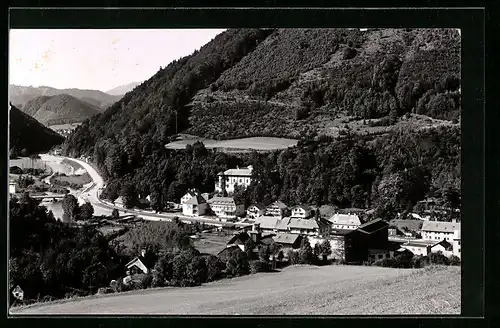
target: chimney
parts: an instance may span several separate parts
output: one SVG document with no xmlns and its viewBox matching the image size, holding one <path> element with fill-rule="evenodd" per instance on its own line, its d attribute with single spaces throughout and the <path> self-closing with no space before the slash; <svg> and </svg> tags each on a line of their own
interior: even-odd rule
<svg viewBox="0 0 500 328">
<path fill-rule="evenodd" d="M 453 218 L 451 222 L 453 223 L 457 223 L 457 222 L 456 218 Z"/>
</svg>

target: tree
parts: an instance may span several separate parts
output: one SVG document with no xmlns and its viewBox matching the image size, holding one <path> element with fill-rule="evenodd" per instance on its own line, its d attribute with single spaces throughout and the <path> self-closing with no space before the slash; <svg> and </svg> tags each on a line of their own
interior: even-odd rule
<svg viewBox="0 0 500 328">
<path fill-rule="evenodd" d="M 207 265 L 204 258 L 203 258 L 199 256 L 195 256 L 188 265 L 187 268 L 187 275 L 188 279 L 192 280 L 196 284 L 200 284 L 206 282 L 208 277 L 208 270 Z"/>
<path fill-rule="evenodd" d="M 327 239 L 323 241 L 320 246 L 321 254 L 322 256 L 324 261 L 326 261 L 327 257 L 328 256 L 332 254 L 332 251 L 330 241 Z"/>
<path fill-rule="evenodd" d="M 120 216 L 119 213 L 120 212 L 116 209 L 113 209 L 112 212 L 111 216 L 113 220 L 118 220 Z"/>
<path fill-rule="evenodd" d="M 255 257 L 254 250 L 256 246 L 255 242 L 250 238 L 246 240 L 244 244 L 244 250 L 249 260 L 253 260 Z"/>
<path fill-rule="evenodd" d="M 64 212 L 67 216 L 69 220 L 69 222 L 73 222 L 76 218 L 79 210 L 78 202 L 75 196 L 71 195 L 72 194 L 68 194 L 66 195 L 65 195 L 62 201 L 62 207 Z"/>
<path fill-rule="evenodd" d="M 247 255 L 243 252 L 234 252 L 230 253 L 229 258 L 226 264 L 226 272 L 231 276 L 241 276 L 249 273 L 250 267 L 249 268 L 249 263 Z"/>
<path fill-rule="evenodd" d="M 225 264 L 217 257 L 213 255 L 210 255 L 210 256 L 206 258 L 207 268 L 207 281 L 213 281 L 219 279 L 222 275 L 222 271 L 225 267 Z"/>
<path fill-rule="evenodd" d="M 309 241 L 307 237 L 304 237 L 302 241 L 300 250 L 299 251 L 299 260 L 301 264 L 312 264 L 314 261 L 314 253 Z"/>
<path fill-rule="evenodd" d="M 79 214 L 78 217 L 82 220 L 88 220 L 92 219 L 94 211 L 94 209 L 91 203 L 87 202 L 81 206 L 79 210 Z"/>
</svg>

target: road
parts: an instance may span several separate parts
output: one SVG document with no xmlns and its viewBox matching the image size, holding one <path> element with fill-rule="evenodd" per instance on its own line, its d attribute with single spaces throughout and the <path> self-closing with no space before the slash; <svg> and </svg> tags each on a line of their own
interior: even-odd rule
<svg viewBox="0 0 500 328">
<path fill-rule="evenodd" d="M 43 155 L 45 159 L 56 158 L 61 160 L 64 159 L 78 163 L 88 172 L 93 181 L 92 185 L 91 185 L 78 195 L 79 197 L 93 205 L 95 215 L 110 215 L 113 209 L 116 209 L 123 213 L 129 213 L 139 216 L 145 220 L 156 221 L 170 221 L 172 218 L 177 217 L 181 220 L 187 222 L 198 222 L 218 226 L 237 226 L 241 227 L 250 225 L 245 223 L 230 223 L 220 222 L 214 219 L 185 216 L 179 213 L 155 213 L 151 211 L 131 210 L 108 204 L 102 201 L 99 197 L 99 193 L 105 184 L 103 179 L 97 171 L 93 167 L 83 160 L 74 158 L 59 156 Z"/>
</svg>

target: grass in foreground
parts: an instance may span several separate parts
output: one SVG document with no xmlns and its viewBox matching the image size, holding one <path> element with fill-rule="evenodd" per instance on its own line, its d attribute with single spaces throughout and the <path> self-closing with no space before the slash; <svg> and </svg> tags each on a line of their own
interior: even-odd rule
<svg viewBox="0 0 500 328">
<path fill-rule="evenodd" d="M 312 315 L 411 314 L 460 314 L 460 268 L 439 266 L 422 269 L 398 269 L 357 266 L 329 266 L 325 267 L 303 266 L 286 267 L 281 273 L 264 273 L 215 282 L 192 288 L 164 288 L 131 292 L 120 294 L 97 296 L 12 309 L 11 314 L 149 314 L 262 315 L 280 315 L 289 314 Z"/>
</svg>

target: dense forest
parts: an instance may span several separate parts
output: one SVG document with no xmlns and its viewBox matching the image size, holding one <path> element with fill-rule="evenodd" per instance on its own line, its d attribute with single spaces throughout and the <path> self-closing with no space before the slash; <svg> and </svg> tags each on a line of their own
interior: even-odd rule
<svg viewBox="0 0 500 328">
<path fill-rule="evenodd" d="M 460 45 L 458 32 L 452 29 L 371 29 L 364 32 L 353 29 L 229 29 L 194 53 L 168 65 L 101 114 L 87 120 L 71 134 L 64 144 L 64 152 L 70 156 L 90 155 L 108 183 L 103 195 L 111 199 L 123 196 L 127 206 L 134 206 L 139 198 L 151 195 L 153 208 L 163 210 L 169 201 L 178 201 L 187 188 L 196 187 L 203 192 L 212 192 L 217 172 L 240 165 L 255 164 L 255 183 L 243 196 L 250 202 L 280 199 L 288 203 L 332 204 L 341 207 L 371 207 L 400 212 L 408 211 L 419 200 L 432 195 L 444 201 L 457 193 L 460 187 L 460 127 L 455 124 L 460 115 Z M 187 147 L 185 151 L 166 150 L 164 146 L 176 132 L 188 132 L 199 136 L 220 139 L 247 136 L 292 136 L 302 139 L 297 147 L 265 154 L 226 154 L 208 150 L 201 144 Z M 442 126 L 394 128 L 381 135 L 348 130 L 340 135 L 318 135 L 318 123 L 340 115 L 370 119 L 382 118 L 385 125 L 391 127 L 401 116 L 410 117 L 416 113 L 444 120 Z"/>
<path fill-rule="evenodd" d="M 49 150 L 56 145 L 61 144 L 64 140 L 64 138 L 52 130 L 47 128 L 30 116 L 24 113 L 12 105 L 9 113 L 10 118 L 9 137 L 9 148 L 11 156 L 27 156 L 44 152 Z"/>
</svg>

